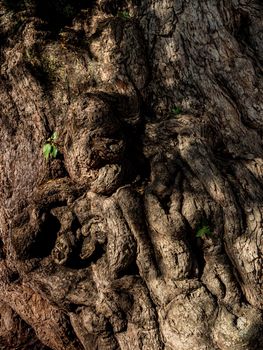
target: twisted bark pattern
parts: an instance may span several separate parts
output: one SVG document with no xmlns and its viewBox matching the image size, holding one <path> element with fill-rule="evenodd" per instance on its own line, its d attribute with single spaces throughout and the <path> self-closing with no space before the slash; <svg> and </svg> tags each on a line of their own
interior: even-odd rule
<svg viewBox="0 0 263 350">
<path fill-rule="evenodd" d="M 129 17 L 117 12 L 115 2 L 101 0 L 87 9 L 81 10 L 70 26 L 64 27 L 55 36 L 44 21 L 34 15 L 34 8 L 29 6 L 22 11 L 11 10 L 6 1 L 0 4 L 0 33 L 3 44 L 0 53 L 1 70 L 0 93 L 1 116 L 0 121 L 0 259 L 0 348 L 24 348 L 64 350 L 118 349 L 127 350 L 245 350 L 263 349 L 262 240 L 262 130 L 262 6 L 259 1 L 231 0 L 149 0 L 120 2 L 120 11 L 129 11 Z M 59 157 L 46 162 L 42 155 L 42 146 L 54 131 L 58 132 Z M 214 234 L 203 239 L 196 237 L 198 226 L 205 221 Z M 18 333 L 17 343 L 10 341 Z M 174 112 L 176 105 L 182 112 Z"/>
</svg>

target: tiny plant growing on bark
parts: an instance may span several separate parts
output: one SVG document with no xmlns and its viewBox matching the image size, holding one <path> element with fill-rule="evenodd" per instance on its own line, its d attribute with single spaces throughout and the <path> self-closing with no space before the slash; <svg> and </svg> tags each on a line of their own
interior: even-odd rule
<svg viewBox="0 0 263 350">
<path fill-rule="evenodd" d="M 175 115 L 178 115 L 182 113 L 182 109 L 180 107 L 176 106 L 175 106 L 171 109 L 171 113 Z"/>
<path fill-rule="evenodd" d="M 213 233 L 212 232 L 211 228 L 207 225 L 203 225 L 202 227 L 197 230 L 196 237 L 202 238 L 202 239 L 206 238 L 210 236 L 212 236 Z"/>
<path fill-rule="evenodd" d="M 44 144 L 43 149 L 43 153 L 46 160 L 53 157 L 54 158 L 56 158 L 58 153 L 58 150 L 56 145 L 56 141 L 58 136 L 57 132 L 55 132 L 50 136 L 52 137 L 48 138 L 46 143 Z"/>
<path fill-rule="evenodd" d="M 119 11 L 118 13 L 118 17 L 120 17 L 127 20 L 128 19 L 132 18 L 131 17 L 128 11 Z"/>
</svg>

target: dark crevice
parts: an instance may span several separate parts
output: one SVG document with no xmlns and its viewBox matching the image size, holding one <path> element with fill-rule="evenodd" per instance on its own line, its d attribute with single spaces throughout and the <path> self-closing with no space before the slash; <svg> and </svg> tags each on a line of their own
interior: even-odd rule
<svg viewBox="0 0 263 350">
<path fill-rule="evenodd" d="M 262 59 L 258 45 L 255 40 L 255 35 L 256 35 L 260 36 L 260 32 L 254 33 L 252 33 L 251 26 L 252 24 L 251 19 L 248 13 L 241 10 L 239 24 L 237 31 L 234 34 L 236 39 L 239 44 L 241 52 L 248 56 L 253 62 L 254 66 L 254 69 L 258 71 L 260 77 L 262 73 L 262 66 L 261 68 Z"/>
<path fill-rule="evenodd" d="M 57 237 L 57 232 L 58 234 L 60 228 L 60 224 L 57 218 L 51 214 L 48 214 L 46 219 L 41 228 L 40 227 L 40 232 L 37 237 L 37 239 L 35 243 L 31 249 L 32 251 L 32 257 L 41 258 L 48 256 L 51 252 L 55 244 Z"/>
<path fill-rule="evenodd" d="M 142 150 L 143 148 L 141 134 L 142 136 L 142 131 L 140 127 L 134 128 L 125 126 L 124 129 L 125 139 L 127 143 L 124 164 L 125 162 L 124 171 L 124 182 L 129 183 L 137 178 L 140 182 L 148 178 L 150 173 L 150 166 L 148 161 L 144 155 Z"/>
<path fill-rule="evenodd" d="M 133 263 L 129 265 L 126 269 L 122 270 L 118 275 L 118 279 L 119 278 L 123 277 L 127 275 L 138 276 L 140 275 L 139 272 L 138 266 L 137 266 L 136 262 L 133 262 Z"/>
<path fill-rule="evenodd" d="M 198 269 L 198 278 L 201 278 L 203 274 L 205 266 L 204 252 L 202 246 L 203 246 L 201 238 L 195 238 L 195 239 L 191 241 L 191 246 L 192 254 L 195 258 L 197 263 Z"/>
<path fill-rule="evenodd" d="M 21 281 L 21 280 L 20 276 L 18 272 L 15 271 L 11 273 L 10 274 L 8 277 L 8 281 L 11 283 L 17 283 Z"/>
<path fill-rule="evenodd" d="M 88 267 L 92 264 L 94 264 L 105 255 L 105 250 L 103 246 L 97 243 L 96 246 L 95 250 L 90 257 L 86 259 L 82 259 L 79 257 L 81 248 L 81 242 L 79 242 L 79 244 L 74 251 L 74 252 L 71 257 L 67 263 L 67 266 L 73 269 L 83 269 Z"/>
<path fill-rule="evenodd" d="M 0 260 L 5 259 L 4 245 L 2 239 L 0 239 Z"/>
<path fill-rule="evenodd" d="M 229 166 L 228 170 L 228 174 L 231 176 L 227 175 L 226 174 L 226 178 L 230 185 L 233 190 L 232 191 L 232 195 L 234 198 L 236 206 L 239 211 L 240 225 L 241 231 L 244 232 L 247 228 L 247 218 L 245 213 L 241 204 L 241 199 L 242 197 L 239 192 L 239 187 L 237 187 L 237 182 L 238 176 L 236 176 L 235 172 L 233 168 L 234 167 Z"/>
</svg>

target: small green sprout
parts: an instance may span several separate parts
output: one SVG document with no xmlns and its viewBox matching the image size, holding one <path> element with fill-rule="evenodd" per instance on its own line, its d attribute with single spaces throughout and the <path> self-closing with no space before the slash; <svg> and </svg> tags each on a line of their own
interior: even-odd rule
<svg viewBox="0 0 263 350">
<path fill-rule="evenodd" d="M 50 136 L 52 137 L 48 138 L 46 143 L 44 144 L 43 149 L 43 153 L 46 160 L 47 160 L 52 157 L 55 158 L 57 157 L 58 151 L 56 144 L 56 139 L 57 141 L 58 136 L 57 132 L 55 132 Z"/>
<path fill-rule="evenodd" d="M 117 16 L 122 18 L 125 19 L 130 19 L 131 17 L 128 11 L 119 11 L 117 15 Z"/>
<path fill-rule="evenodd" d="M 176 106 L 175 106 L 171 109 L 171 113 L 175 115 L 178 115 L 182 113 L 182 109 L 180 107 Z"/>
<path fill-rule="evenodd" d="M 197 230 L 196 237 L 202 238 L 203 239 L 205 238 L 213 235 L 213 232 L 212 232 L 210 227 L 207 225 L 205 225 L 203 226 Z"/>
</svg>

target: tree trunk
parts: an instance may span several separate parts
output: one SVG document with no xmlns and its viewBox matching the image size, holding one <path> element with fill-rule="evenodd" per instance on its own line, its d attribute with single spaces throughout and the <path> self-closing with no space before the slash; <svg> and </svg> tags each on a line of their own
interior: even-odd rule
<svg viewBox="0 0 263 350">
<path fill-rule="evenodd" d="M 0 189 L 1 193 L 0 204 L 0 349 L 105 350 L 258 350 L 263 349 L 263 267 L 262 263 L 263 169 L 262 151 L 263 117 L 261 66 L 263 45 L 262 5 L 257 0 L 201 0 L 83 1 L 17 1 L 1 0 L 0 5 L 1 70 L 0 93 Z M 49 144 L 45 160 L 43 146 Z"/>
</svg>

